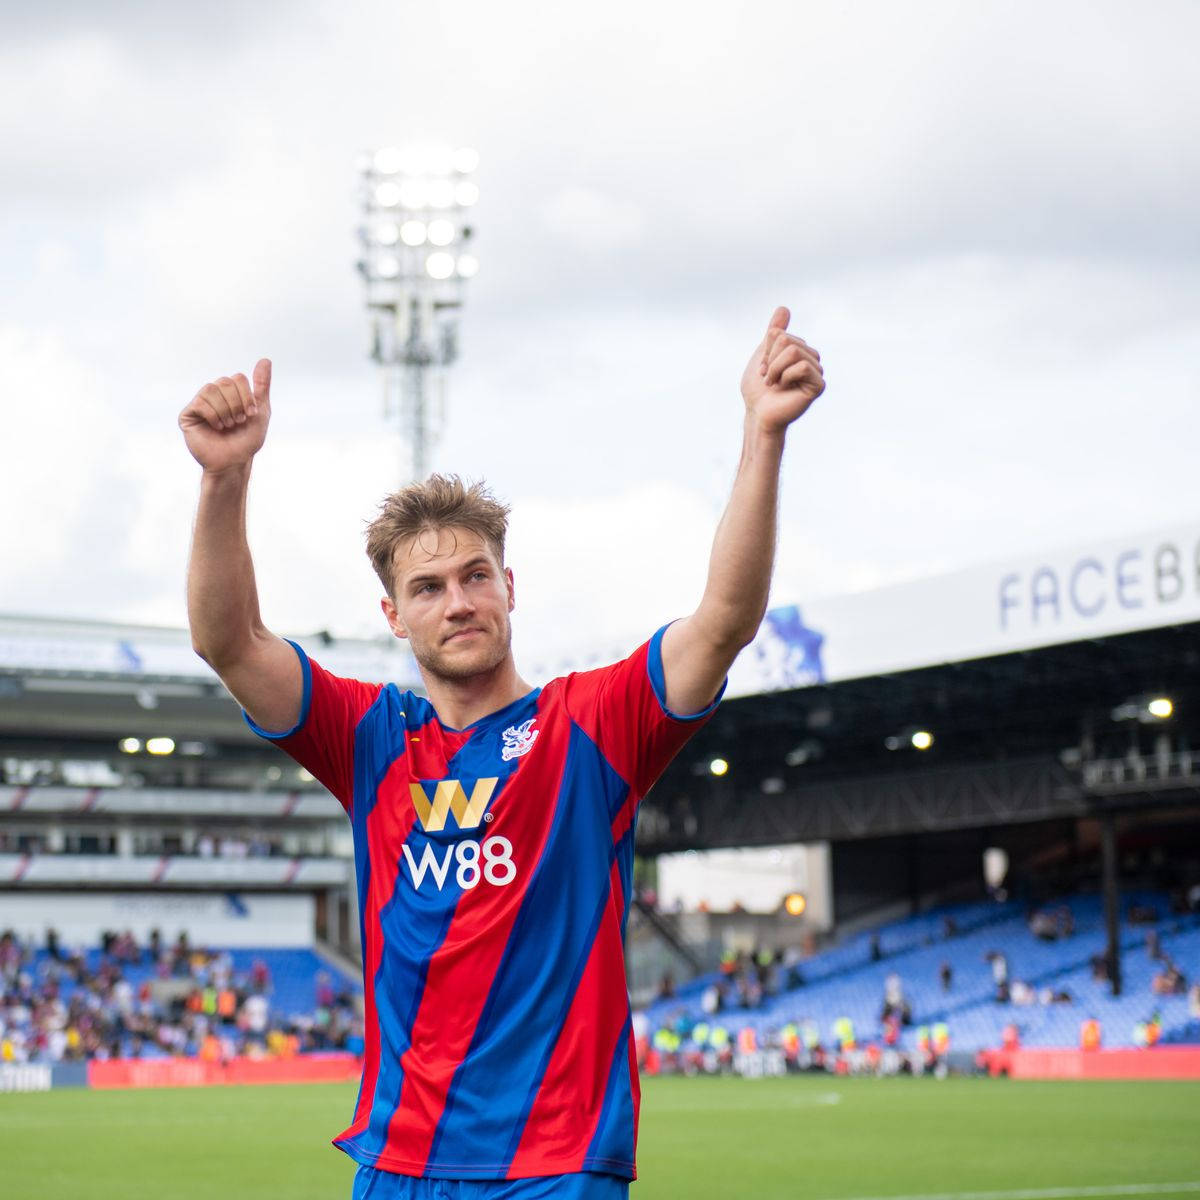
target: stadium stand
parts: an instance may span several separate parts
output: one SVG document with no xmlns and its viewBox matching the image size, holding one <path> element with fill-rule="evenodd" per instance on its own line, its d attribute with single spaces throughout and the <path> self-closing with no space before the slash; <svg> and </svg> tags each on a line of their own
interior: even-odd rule
<svg viewBox="0 0 1200 1200">
<path fill-rule="evenodd" d="M 956 1051 L 975 1051 L 1000 1045 L 1012 1025 L 1023 1046 L 1079 1046 L 1082 1021 L 1098 1020 L 1105 1047 L 1145 1045 L 1143 1027 L 1158 1023 L 1151 1039 L 1175 1043 L 1200 1040 L 1200 1023 L 1193 1012 L 1198 993 L 1157 994 L 1152 984 L 1173 960 L 1187 984 L 1200 972 L 1200 914 L 1168 916 L 1167 897 L 1157 892 L 1125 895 L 1125 914 L 1145 908 L 1163 914 L 1156 924 L 1161 959 L 1150 957 L 1146 927 L 1123 924 L 1124 988 L 1115 998 L 1101 973 L 1105 940 L 1101 898 L 1084 894 L 1056 901 L 1050 908 L 1069 917 L 1066 933 L 1043 940 L 1031 930 L 1028 910 L 1015 902 L 970 904 L 944 908 L 859 934 L 796 965 L 803 982 L 790 988 L 781 969 L 773 982 L 768 971 L 761 1001 L 747 1008 L 737 986 L 745 973 L 756 973 L 755 963 L 745 960 L 725 972 L 705 974 L 643 1010 L 650 1032 L 665 1028 L 686 1037 L 698 1023 L 703 1031 L 720 1024 L 730 1032 L 752 1029 L 756 1045 L 777 1045 L 788 1023 L 815 1025 L 824 1047 L 837 1043 L 839 1023 L 850 1022 L 859 1043 L 884 1042 L 882 1014 L 889 975 L 897 978 L 909 1016 L 898 1028 L 894 1049 L 916 1051 L 925 1030 L 944 1023 Z M 996 956 L 1003 956 L 1005 999 L 999 999 Z M 714 987 L 723 995 L 720 1011 L 711 1012 Z M 942 963 L 949 963 L 949 988 L 942 981 Z"/>
<path fill-rule="evenodd" d="M 0 1062 L 47 1063 L 103 1058 L 152 1058 L 186 1054 L 225 1060 L 237 1054 L 286 1056 L 339 1048 L 361 1053 L 362 1027 L 358 981 L 310 949 L 251 948 L 195 949 L 184 939 L 167 948 L 140 947 L 127 937 L 115 937 L 104 947 L 65 951 L 54 945 L 36 950 L 9 931 L 0 933 Z"/>
</svg>

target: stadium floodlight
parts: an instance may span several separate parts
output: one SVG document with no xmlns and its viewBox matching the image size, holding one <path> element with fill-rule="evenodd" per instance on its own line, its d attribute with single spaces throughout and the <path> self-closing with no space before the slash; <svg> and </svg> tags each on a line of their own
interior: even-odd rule
<svg viewBox="0 0 1200 1200">
<path fill-rule="evenodd" d="M 163 736 L 150 738 L 146 741 L 145 747 L 148 754 L 159 756 L 166 756 L 174 753 L 176 746 L 175 742 L 172 738 Z"/>
<path fill-rule="evenodd" d="M 1147 695 L 1136 696 L 1113 708 L 1111 712 L 1111 719 L 1117 722 L 1136 721 L 1142 724 L 1150 724 L 1169 719 L 1173 715 L 1174 709 L 1173 701 L 1169 697 L 1152 693 Z"/>
<path fill-rule="evenodd" d="M 926 730 L 914 730 L 910 737 L 911 744 L 918 750 L 922 751 L 927 750 L 932 746 L 934 739 L 932 734 Z"/>
<path fill-rule="evenodd" d="M 803 893 L 796 892 L 792 892 L 785 897 L 784 904 L 785 911 L 790 915 L 794 917 L 798 917 L 803 915 L 807 908 L 807 900 Z"/>
<path fill-rule="evenodd" d="M 142 743 L 140 739 L 133 737 L 127 737 L 120 740 L 118 744 L 120 751 L 126 754 L 134 754 L 139 753 L 142 749 Z"/>
<path fill-rule="evenodd" d="M 371 336 L 371 357 L 380 367 L 384 385 L 384 416 L 398 425 L 406 446 L 405 478 L 420 479 L 428 473 L 430 455 L 442 429 L 447 368 L 457 359 L 459 322 L 465 281 L 478 273 L 478 259 L 470 252 L 474 231 L 466 212 L 480 197 L 472 176 L 480 159 L 474 149 L 427 146 L 381 147 L 360 157 L 362 222 L 359 234 L 362 250 L 357 266 L 364 279 Z"/>
<path fill-rule="evenodd" d="M 725 775 L 729 769 L 729 764 L 725 759 L 718 757 L 711 760 L 709 764 L 709 770 L 712 775 L 720 777 Z"/>
</svg>

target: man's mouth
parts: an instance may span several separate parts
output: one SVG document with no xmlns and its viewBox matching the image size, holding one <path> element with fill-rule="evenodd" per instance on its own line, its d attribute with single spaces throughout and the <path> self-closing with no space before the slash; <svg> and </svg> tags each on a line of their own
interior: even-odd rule
<svg viewBox="0 0 1200 1200">
<path fill-rule="evenodd" d="M 478 634 L 482 634 L 482 630 L 473 627 L 468 629 L 459 630 L 445 638 L 443 644 L 448 644 L 452 642 Z"/>
</svg>

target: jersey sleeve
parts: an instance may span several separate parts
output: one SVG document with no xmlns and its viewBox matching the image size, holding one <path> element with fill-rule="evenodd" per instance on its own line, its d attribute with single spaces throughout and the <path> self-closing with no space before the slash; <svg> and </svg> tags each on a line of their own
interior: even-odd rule
<svg viewBox="0 0 1200 1200">
<path fill-rule="evenodd" d="M 723 683 L 710 705 L 692 714 L 676 714 L 667 707 L 662 651 L 663 627 L 626 659 L 610 666 L 569 676 L 566 681 L 566 704 L 569 715 L 595 743 L 619 775 L 640 795 L 644 795 L 691 736 L 711 717 L 722 697 L 727 681 Z"/>
<path fill-rule="evenodd" d="M 259 736 L 274 742 L 299 764 L 305 768 L 337 798 L 347 812 L 351 812 L 353 796 L 355 730 L 362 717 L 378 698 L 383 687 L 333 675 L 309 657 L 298 644 L 287 639 L 299 657 L 303 678 L 302 703 L 298 721 L 292 729 L 281 732 L 267 731 L 258 726 L 243 708 L 243 716 L 249 727 Z"/>
</svg>

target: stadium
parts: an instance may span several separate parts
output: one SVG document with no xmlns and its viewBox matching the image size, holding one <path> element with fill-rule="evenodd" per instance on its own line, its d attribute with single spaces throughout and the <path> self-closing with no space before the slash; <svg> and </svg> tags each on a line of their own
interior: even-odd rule
<svg viewBox="0 0 1200 1200">
<path fill-rule="evenodd" d="M 1200 76 L 1194 64 L 1200 12 L 1187 3 L 766 0 L 722 9 L 675 0 L 591 5 L 237 3 L 100 3 L 5 7 L 0 351 L 0 1200 L 327 1200 L 1185 1200 L 1200 1193 L 1200 501 L 1193 432 L 1200 385 Z"/>
<path fill-rule="evenodd" d="M 1184 529 L 911 584 L 854 597 L 775 608 L 731 676 L 728 699 L 643 802 L 628 954 L 640 1072 L 674 1123 L 656 1153 L 681 1155 L 707 1119 L 765 1119 L 795 1105 L 875 1104 L 861 1088 L 901 1075 L 928 1091 L 898 1102 L 921 1113 L 975 1076 L 1036 1080 L 1194 1080 L 1200 1072 L 1200 817 L 1193 678 L 1200 655 L 1200 597 L 1178 568 L 1200 550 L 1200 531 Z M 311 1083 L 312 1121 L 327 1086 L 349 1101 L 363 1055 L 361 952 L 351 849 L 340 805 L 306 772 L 249 732 L 235 703 L 179 630 L 6 616 L 0 624 L 4 791 L 0 795 L 0 879 L 3 883 L 5 1002 L 0 1079 L 8 1092 L 128 1089 L 174 1106 L 158 1089 Z M 343 641 L 321 632 L 301 639 L 324 664 L 350 675 L 419 686 L 411 659 L 393 642 Z M 897 638 L 892 613 L 918 608 L 933 615 L 927 633 Z M 186 1123 L 217 1119 L 203 1101 Z M 781 1186 L 766 1167 L 761 1194 Z"/>
</svg>

